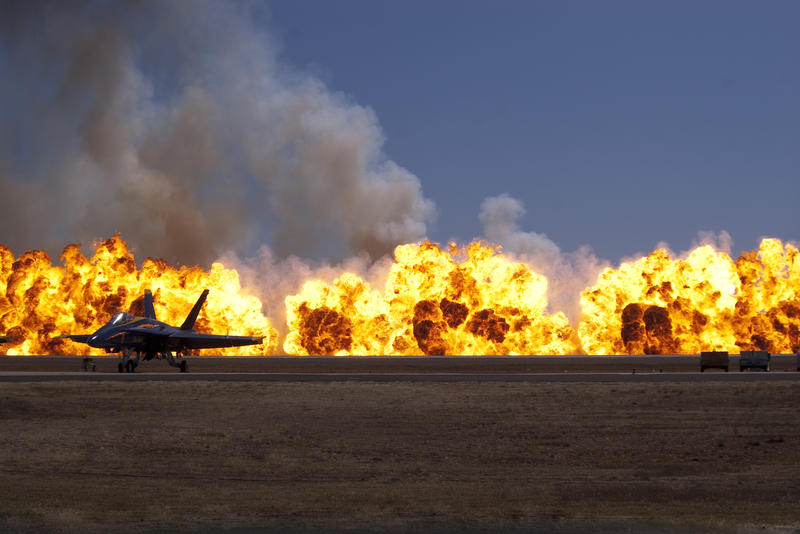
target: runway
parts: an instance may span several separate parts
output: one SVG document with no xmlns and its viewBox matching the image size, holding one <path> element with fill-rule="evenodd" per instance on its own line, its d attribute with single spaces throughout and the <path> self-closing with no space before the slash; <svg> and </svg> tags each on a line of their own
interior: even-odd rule
<svg viewBox="0 0 800 534">
<path fill-rule="evenodd" d="M 769 372 L 739 371 L 738 354 L 730 357 L 730 371 L 710 370 L 699 373 L 699 357 L 692 355 L 659 355 L 655 356 L 587 356 L 439 357 L 219 357 L 201 356 L 186 357 L 190 373 L 181 373 L 159 360 L 140 362 L 136 373 L 117 373 L 117 356 L 92 357 L 95 372 L 82 372 L 83 356 L 0 356 L 0 381 L 7 382 L 35 381 L 40 382 L 77 380 L 84 381 L 169 381 L 344 382 L 349 381 L 394 382 L 640 382 L 769 381 L 800 380 L 797 355 L 772 355 Z"/>
<path fill-rule="evenodd" d="M 33 372 L 0 372 L 0 382 L 59 382 L 72 381 L 95 382 L 194 382 L 198 381 L 227 382 L 361 382 L 387 383 L 394 382 L 435 383 L 528 382 L 542 383 L 611 382 L 638 383 L 734 382 L 738 383 L 800 381 L 800 373 L 790 372 L 698 373 L 541 373 L 531 374 L 485 373 L 275 373 L 121 373 L 64 372 L 39 373 Z"/>
</svg>

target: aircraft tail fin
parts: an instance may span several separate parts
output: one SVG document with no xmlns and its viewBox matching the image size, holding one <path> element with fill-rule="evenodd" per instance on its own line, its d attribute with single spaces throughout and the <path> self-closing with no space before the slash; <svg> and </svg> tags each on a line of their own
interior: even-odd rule
<svg viewBox="0 0 800 534">
<path fill-rule="evenodd" d="M 179 329 L 184 330 L 192 330 L 200 310 L 206 299 L 209 292 L 209 290 L 205 289 L 197 301 L 184 322 Z"/>
<path fill-rule="evenodd" d="M 152 319 L 156 319 L 156 315 L 154 310 L 153 297 L 151 291 L 146 288 L 144 296 L 144 317 Z"/>
</svg>

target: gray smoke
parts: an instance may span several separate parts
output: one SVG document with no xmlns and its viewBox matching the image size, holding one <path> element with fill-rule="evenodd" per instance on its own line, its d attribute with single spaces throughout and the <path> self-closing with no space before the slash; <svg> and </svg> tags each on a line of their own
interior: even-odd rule
<svg viewBox="0 0 800 534">
<path fill-rule="evenodd" d="M 328 257 L 365 253 L 376 259 L 400 243 L 422 239 L 435 212 L 433 203 L 424 197 L 418 178 L 383 155 L 383 136 L 373 111 L 329 90 L 313 76 L 290 69 L 278 59 L 273 41 L 256 25 L 250 4 L 207 0 L 87 2 L 3 2 L 0 6 L 0 187 L 0 241 L 18 252 L 35 247 L 58 253 L 65 243 L 105 238 L 119 231 L 141 257 L 152 254 L 173 262 L 206 264 L 223 252 L 254 250 L 260 243 L 271 242 L 277 256 Z"/>
<path fill-rule="evenodd" d="M 238 272 L 241 285 L 246 293 L 258 296 L 262 303 L 262 311 L 270 320 L 271 325 L 279 331 L 281 345 L 287 332 L 285 298 L 300 292 L 304 283 L 310 280 L 321 280 L 330 285 L 345 272 L 356 274 L 373 289 L 383 293 L 392 263 L 391 257 L 386 255 L 375 261 L 364 254 L 348 258 L 335 264 L 325 261 L 312 261 L 292 256 L 279 259 L 269 247 L 262 246 L 257 254 L 244 258 L 230 252 L 225 254 L 218 260 L 227 267 L 233 268 Z"/>
<path fill-rule="evenodd" d="M 505 252 L 530 265 L 537 272 L 547 277 L 549 310 L 551 313 L 562 311 L 567 315 L 573 325 L 577 325 L 580 314 L 580 292 L 595 283 L 601 270 L 606 267 L 607 263 L 597 258 L 589 247 L 584 246 L 572 252 L 563 253 L 558 246 L 544 234 L 522 231 L 519 227 L 518 219 L 526 212 L 522 202 L 506 194 L 488 198 L 483 201 L 479 218 L 484 226 L 484 235 L 490 242 L 500 244 Z"/>
</svg>

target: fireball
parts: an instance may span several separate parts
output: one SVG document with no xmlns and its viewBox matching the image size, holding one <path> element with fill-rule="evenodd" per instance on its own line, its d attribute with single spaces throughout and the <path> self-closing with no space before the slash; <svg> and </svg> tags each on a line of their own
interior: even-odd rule
<svg viewBox="0 0 800 534">
<path fill-rule="evenodd" d="M 477 241 L 463 248 L 452 244 L 446 251 L 431 242 L 397 246 L 385 287 L 381 293 L 353 273 L 344 273 L 330 285 L 318 280 L 308 281 L 298 294 L 286 298 L 288 334 L 283 347 L 288 354 L 372 355 L 459 355 L 568 354 L 578 351 L 576 334 L 563 313 L 547 315 L 547 280 L 526 265 L 506 258 L 498 248 Z"/>
<path fill-rule="evenodd" d="M 277 331 L 262 312 L 261 300 L 242 291 L 237 271 L 215 262 L 208 271 L 190 266 L 175 267 L 148 257 L 140 268 L 119 234 L 97 245 L 91 259 L 83 255 L 79 245 L 67 245 L 57 266 L 43 250 L 28 251 L 15 260 L 10 250 L 0 244 L 0 333 L 7 333 L 10 342 L 0 346 L 8 354 L 94 354 L 96 349 L 57 337 L 61 334 L 92 333 L 120 309 L 141 313 L 143 290 L 152 289 L 158 318 L 179 325 L 203 289 L 211 291 L 196 324 L 198 331 L 217 334 L 264 336 L 264 345 L 229 349 L 228 355 L 253 355 L 283 353 L 294 355 L 431 355 L 692 354 L 707 350 L 765 350 L 775 353 L 800 351 L 800 254 L 795 246 L 776 239 L 763 239 L 758 250 L 744 253 L 735 261 L 710 245 L 699 246 L 680 259 L 663 249 L 601 272 L 595 284 L 580 292 L 581 317 L 576 330 L 561 311 L 548 311 L 548 280 L 526 264 L 504 255 L 500 248 L 478 241 L 465 246 L 449 245 L 446 249 L 430 242 L 397 246 L 383 287 L 375 287 L 353 272 L 341 272 L 332 282 L 309 278 L 296 294 L 285 297 L 287 335 L 280 344 Z"/>
<path fill-rule="evenodd" d="M 79 245 L 67 245 L 61 256 L 62 265 L 52 265 L 49 256 L 42 250 L 25 252 L 16 261 L 8 248 L 0 246 L 0 330 L 8 333 L 12 343 L 0 346 L 8 354 L 101 354 L 97 350 L 56 336 L 69 333 L 91 333 L 105 323 L 116 311 L 141 308 L 144 289 L 152 289 L 157 317 L 171 324 L 180 324 L 204 288 L 211 291 L 194 327 L 199 331 L 213 334 L 265 336 L 264 345 L 225 349 L 232 355 L 252 355 L 274 352 L 277 346 L 277 332 L 262 313 L 260 299 L 242 292 L 237 272 L 215 262 L 207 273 L 199 267 L 173 267 L 160 260 L 147 258 L 139 270 L 125 242 L 117 235 L 97 245 L 91 260 L 82 254 Z"/>
<path fill-rule="evenodd" d="M 797 249 L 776 239 L 763 239 L 759 251 L 745 253 L 734 263 L 730 257 L 708 245 L 697 247 L 684 259 L 672 259 L 666 250 L 657 250 L 646 257 L 601 272 L 597 284 L 581 292 L 582 319 L 577 330 L 584 350 L 591 354 L 694 354 L 706 350 L 767 350 L 774 353 L 795 352 L 800 346 L 800 264 Z"/>
</svg>

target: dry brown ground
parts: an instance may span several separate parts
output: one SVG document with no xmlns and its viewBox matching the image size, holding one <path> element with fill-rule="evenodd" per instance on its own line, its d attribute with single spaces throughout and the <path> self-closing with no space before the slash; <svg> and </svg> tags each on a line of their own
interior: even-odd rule
<svg viewBox="0 0 800 534">
<path fill-rule="evenodd" d="M 546 532 L 667 532 L 800 531 L 800 383 L 782 383 L 367 383 L 65 382 L 61 383 L 0 383 L 0 531 L 236 531 L 329 530 L 443 531 L 519 529 Z"/>
</svg>

